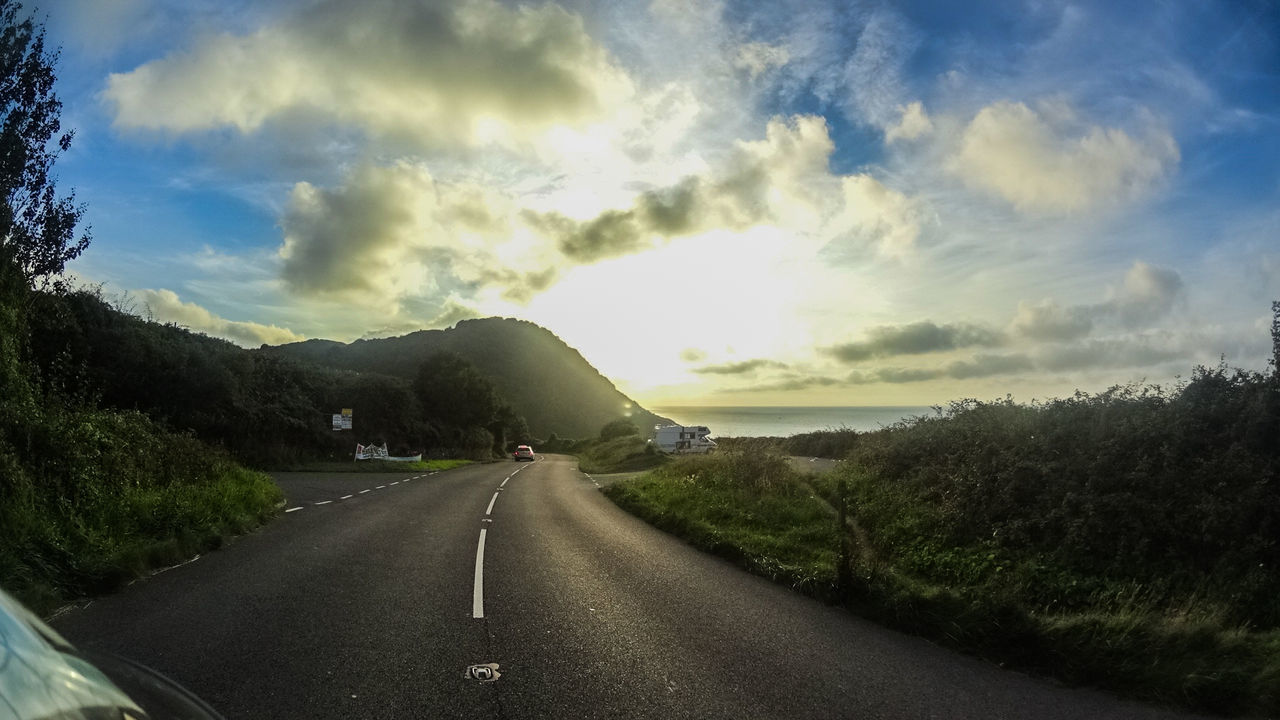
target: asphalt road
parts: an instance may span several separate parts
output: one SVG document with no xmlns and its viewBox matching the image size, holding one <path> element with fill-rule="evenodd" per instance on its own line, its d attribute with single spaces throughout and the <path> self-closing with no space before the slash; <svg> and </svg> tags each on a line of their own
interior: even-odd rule
<svg viewBox="0 0 1280 720">
<path fill-rule="evenodd" d="M 224 548 L 58 617 L 53 625 L 76 644 L 128 656 L 175 678 L 231 718 L 840 718 L 1142 718 L 1187 717 L 1009 672 L 885 629 L 788 591 L 690 548 L 615 508 L 568 457 L 546 456 L 534 464 L 500 463 L 465 467 L 429 476 L 370 474 L 291 474 L 278 477 L 294 511 Z M 468 665 L 497 662 L 500 676 L 490 684 L 463 677 Z M 482 530 L 485 550 L 476 563 Z"/>
</svg>

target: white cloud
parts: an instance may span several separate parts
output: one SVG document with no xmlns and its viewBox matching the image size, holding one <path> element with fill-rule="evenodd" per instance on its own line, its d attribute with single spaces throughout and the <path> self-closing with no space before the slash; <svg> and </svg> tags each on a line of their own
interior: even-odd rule
<svg viewBox="0 0 1280 720">
<path fill-rule="evenodd" d="M 900 15 L 886 8 L 879 8 L 869 14 L 858 37 L 854 51 L 846 63 L 844 69 L 848 104 L 855 112 L 854 120 L 885 128 L 896 121 L 904 87 L 903 66 L 919 44 L 918 35 Z"/>
<path fill-rule="evenodd" d="M 776 45 L 760 42 L 751 42 L 740 45 L 734 58 L 734 66 L 747 72 L 750 78 L 754 79 L 772 69 L 786 65 L 790 58 L 789 52 L 785 46 Z"/>
<path fill-rule="evenodd" d="M 897 123 L 888 127 L 886 131 L 885 139 L 887 143 L 892 143 L 898 140 L 914 140 L 933 131 L 933 125 L 921 102 L 915 101 L 904 107 L 900 105 L 901 117 Z"/>
<path fill-rule="evenodd" d="M 1184 284 L 1179 274 L 1172 270 L 1154 267 L 1138 260 L 1127 272 L 1121 287 L 1110 305 L 1127 325 L 1140 325 L 1162 317 L 1168 313 L 1183 292 Z"/>
<path fill-rule="evenodd" d="M 870 175 L 859 174 L 843 177 L 842 188 L 845 205 L 843 222 L 850 230 L 866 240 L 875 247 L 881 255 L 901 259 L 908 257 L 913 253 L 921 230 L 921 219 L 924 213 L 922 202 L 887 187 Z"/>
<path fill-rule="evenodd" d="M 301 341 L 306 338 L 286 328 L 252 322 L 227 320 L 192 302 L 183 302 L 175 292 L 167 289 L 144 289 L 136 291 L 137 298 L 156 321 L 181 325 L 191 330 L 226 339 L 246 347 L 254 347 L 264 344 L 275 345 Z"/>
<path fill-rule="evenodd" d="M 1036 304 L 1020 301 L 1010 329 L 1014 334 L 1037 341 L 1051 341 L 1072 340 L 1087 336 L 1093 329 L 1093 313 L 1087 308 L 1079 306 L 1063 307 L 1050 298 Z"/>
<path fill-rule="evenodd" d="M 184 133 L 204 132 L 229 127 L 248 134 L 270 122 L 305 123 L 314 118 L 354 128 L 371 136 L 411 142 L 429 148 L 496 143 L 512 147 L 534 141 L 556 126 L 586 124 L 606 117 L 633 92 L 628 76 L 615 66 L 605 50 L 588 36 L 581 18 L 552 3 L 511 8 L 492 0 L 460 0 L 448 3 L 402 3 L 380 0 L 357 3 L 325 0 L 248 35 L 221 34 L 206 38 L 192 48 L 109 77 L 104 96 L 114 107 L 116 128 Z"/>
<path fill-rule="evenodd" d="M 384 167 L 364 165 L 352 172 L 338 188 L 320 188 L 304 182 L 295 186 L 282 221 L 284 239 L 279 251 L 282 278 L 288 288 L 298 294 L 351 300 L 395 314 L 403 297 L 436 298 L 437 305 L 452 295 L 473 296 L 487 287 L 515 302 L 526 302 L 532 294 L 545 289 L 555 278 L 554 266 L 541 266 L 519 243 L 510 224 L 513 211 L 507 198 L 476 186 L 439 183 L 424 168 L 406 162 Z"/>
<path fill-rule="evenodd" d="M 796 116 L 787 121 L 776 117 L 767 124 L 765 139 L 739 142 L 723 166 L 702 175 L 689 175 L 675 184 L 641 193 L 626 210 L 611 209 L 585 220 L 574 219 L 557 212 L 525 212 L 524 217 L 531 227 L 554 241 L 561 252 L 574 261 L 587 263 L 650 249 L 662 240 L 725 228 L 739 231 L 762 223 L 777 222 L 792 228 L 820 219 L 824 195 L 831 180 L 826 161 L 834 148 L 823 119 L 815 116 Z"/>
<path fill-rule="evenodd" d="M 1022 212 L 1057 214 L 1078 212 L 1143 198 L 1175 170 L 1180 158 L 1178 145 L 1167 131 L 1149 126 L 1141 136 L 1134 137 L 1121 129 L 1081 125 L 1063 103 L 1044 103 L 1038 112 L 1021 103 L 999 102 L 981 109 L 964 130 L 948 168 L 969 186 L 1005 200 Z"/>
</svg>

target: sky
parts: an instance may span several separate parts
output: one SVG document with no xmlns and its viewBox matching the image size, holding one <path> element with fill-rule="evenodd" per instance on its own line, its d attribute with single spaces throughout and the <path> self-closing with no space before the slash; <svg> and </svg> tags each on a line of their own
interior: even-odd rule
<svg viewBox="0 0 1280 720">
<path fill-rule="evenodd" d="M 404 0 L 242 2 L 238 0 L 47 0 L 38 10 L 59 57 L 57 91 L 76 140 L 57 163 L 58 187 L 85 203 L 94 242 L 68 270 L 133 312 L 252 347 L 318 338 L 346 341 L 448 327 L 467 317 L 518 316 L 554 331 L 635 400 L 652 405 L 930 405 L 961 398 L 1045 399 L 1135 382 L 1170 384 L 1218 361 L 1262 371 L 1271 353 L 1271 301 L 1280 299 L 1280 6 L 1270 2 L 780 2 Z"/>
</svg>

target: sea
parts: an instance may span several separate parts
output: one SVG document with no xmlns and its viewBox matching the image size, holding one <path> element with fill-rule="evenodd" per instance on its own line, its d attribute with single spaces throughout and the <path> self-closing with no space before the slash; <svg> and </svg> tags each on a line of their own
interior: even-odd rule
<svg viewBox="0 0 1280 720">
<path fill-rule="evenodd" d="M 662 406 L 647 408 L 658 415 L 669 418 L 682 425 L 703 425 L 709 428 L 713 437 L 784 437 L 800 433 L 848 428 L 859 431 L 876 430 L 914 416 L 934 414 L 930 407 L 908 406 L 800 407 Z"/>
</svg>

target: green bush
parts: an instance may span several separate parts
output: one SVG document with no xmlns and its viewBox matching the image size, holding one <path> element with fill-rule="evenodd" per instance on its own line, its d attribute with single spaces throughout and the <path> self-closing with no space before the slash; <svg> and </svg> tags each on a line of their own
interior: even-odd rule
<svg viewBox="0 0 1280 720">
<path fill-rule="evenodd" d="M 667 462 L 668 456 L 654 453 L 650 444 L 643 438 L 637 435 L 624 435 L 607 441 L 594 440 L 580 441 L 565 448 L 578 456 L 580 470 L 589 473 L 604 473 L 627 472 L 650 469 Z"/>
<path fill-rule="evenodd" d="M 643 476 L 606 487 L 605 493 L 622 507 L 702 548 L 733 560 L 750 571 L 821 597 L 833 597 L 839 539 L 830 506 L 811 494 L 785 460 L 777 455 L 739 453 L 702 456 L 682 456 Z"/>
<path fill-rule="evenodd" d="M 224 536 L 251 529 L 275 513 L 283 496 L 266 475 L 245 470 L 191 436 L 168 433 L 140 413 L 57 408 L 25 417 L 21 427 L 10 426 L 0 445 L 0 585 L 39 610 L 47 610 L 58 601 L 108 590 L 154 566 L 174 562 L 219 544 Z"/>
<path fill-rule="evenodd" d="M 1211 606 L 1228 621 L 1266 628 L 1280 627 L 1280 573 L 1280 484 L 1276 477 L 1280 464 L 1280 395 L 1273 380 L 1247 373 L 1201 368 L 1179 392 L 1129 387 L 1032 406 L 964 401 L 942 414 L 863 436 L 846 472 L 851 502 L 882 555 L 929 580 L 944 582 L 998 580 L 1001 587 L 1014 588 L 1032 608 L 1043 611 L 1094 607 L 1098 596 L 1136 583 L 1153 603 L 1176 604 L 1187 597 Z"/>
<path fill-rule="evenodd" d="M 600 441 L 607 441 L 622 437 L 634 435 L 639 435 L 639 428 L 629 420 L 622 418 L 608 423 L 601 428 L 599 435 Z"/>
<path fill-rule="evenodd" d="M 789 471 L 778 439 L 733 439 L 710 457 L 677 457 L 654 473 L 605 489 L 619 505 L 703 548 L 819 597 L 841 601 L 867 616 L 995 661 L 1141 698 L 1219 713 L 1280 714 L 1280 546 L 1280 378 L 1220 368 L 1201 368 L 1179 389 L 1122 387 L 1034 405 L 969 400 L 878 432 L 858 434 L 847 461 L 828 476 L 801 480 Z"/>
</svg>

